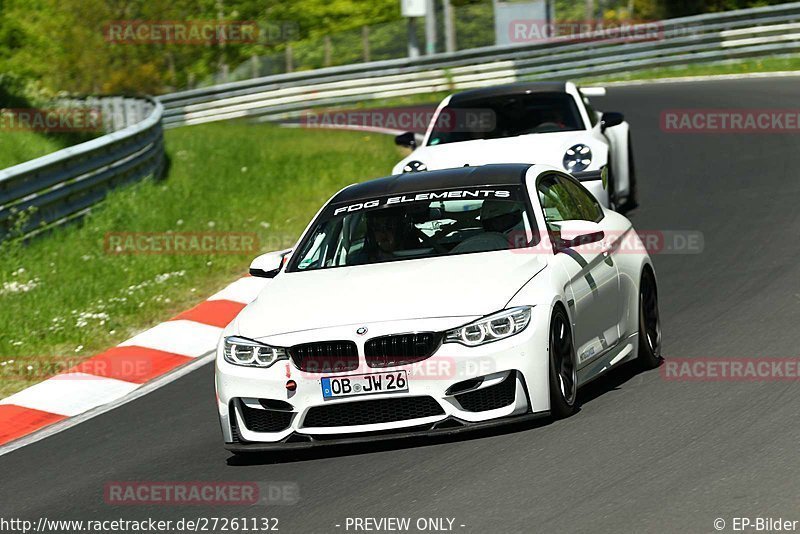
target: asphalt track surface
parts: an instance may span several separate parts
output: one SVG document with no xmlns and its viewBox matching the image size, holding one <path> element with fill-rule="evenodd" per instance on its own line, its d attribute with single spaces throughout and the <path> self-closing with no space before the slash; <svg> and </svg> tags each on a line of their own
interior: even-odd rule
<svg viewBox="0 0 800 534">
<path fill-rule="evenodd" d="M 627 368 L 619 369 L 581 393 L 581 411 L 566 421 L 527 424 L 450 439 L 426 439 L 262 456 L 247 465 L 223 450 L 215 412 L 211 364 L 150 394 L 61 433 L 0 457 L 0 517 L 67 519 L 123 519 L 269 516 L 278 518 L 281 533 L 346 532 L 346 517 L 454 518 L 454 532 L 714 532 L 713 520 L 723 517 L 730 532 L 732 517 L 768 517 L 800 520 L 800 396 L 793 382 L 676 382 L 663 380 L 658 370 L 638 374 Z M 800 316 L 800 143 L 796 134 L 687 135 L 662 133 L 658 122 L 662 110 L 680 108 L 798 108 L 800 77 L 651 85 L 610 89 L 608 97 L 596 100 L 600 109 L 624 111 L 633 128 L 642 206 L 629 215 L 640 230 L 686 230 L 703 232 L 705 248 L 700 255 L 656 255 L 666 358 L 798 357 Z M 103 486 L 110 481 L 290 481 L 299 484 L 300 503 L 273 507 L 109 506 L 103 500 Z"/>
</svg>

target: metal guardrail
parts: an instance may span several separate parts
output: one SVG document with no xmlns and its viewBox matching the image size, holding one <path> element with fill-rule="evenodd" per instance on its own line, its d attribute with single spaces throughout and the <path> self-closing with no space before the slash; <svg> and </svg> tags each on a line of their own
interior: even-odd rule
<svg viewBox="0 0 800 534">
<path fill-rule="evenodd" d="M 165 161 L 162 126 L 163 105 L 150 98 L 105 97 L 63 101 L 59 105 L 100 108 L 104 130 L 112 132 L 102 136 L 5 169 L 0 170 L 0 241 L 11 234 L 29 236 L 84 215 L 92 205 L 103 199 L 113 187 L 139 180 L 148 176 L 161 176 Z"/>
<path fill-rule="evenodd" d="M 569 37 L 540 42 L 482 48 L 410 59 L 397 59 L 269 76 L 164 95 L 158 98 L 165 108 L 164 121 L 165 127 L 250 117 L 265 120 L 281 120 L 299 117 L 311 108 L 354 104 L 373 99 L 381 99 L 440 91 L 458 90 L 531 79 L 549 80 L 605 75 L 645 68 L 662 67 L 710 61 L 771 55 L 800 51 L 800 2 L 666 20 L 660 24 L 658 39 L 637 42 L 622 42 L 618 39 L 573 42 Z"/>
</svg>

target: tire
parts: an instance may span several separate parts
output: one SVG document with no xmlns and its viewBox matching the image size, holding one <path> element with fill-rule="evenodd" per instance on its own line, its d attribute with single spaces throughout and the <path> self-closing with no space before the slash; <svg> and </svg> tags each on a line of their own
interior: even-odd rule
<svg viewBox="0 0 800 534">
<path fill-rule="evenodd" d="M 661 348 L 662 338 L 658 305 L 657 286 L 654 274 L 650 268 L 646 267 L 642 274 L 639 289 L 639 343 L 637 360 L 642 369 L 647 370 L 658 367 L 662 363 Z"/>
<path fill-rule="evenodd" d="M 622 207 L 625 212 L 629 211 L 638 207 L 638 194 L 636 177 L 635 164 L 633 153 L 632 140 L 629 132 L 628 137 L 628 158 L 629 180 L 629 193 Z"/>
<path fill-rule="evenodd" d="M 562 306 L 557 306 L 554 310 L 551 318 L 548 349 L 549 363 L 550 407 L 551 414 L 556 420 L 568 417 L 575 412 L 577 395 L 577 370 L 574 345 L 569 319 Z"/>
</svg>

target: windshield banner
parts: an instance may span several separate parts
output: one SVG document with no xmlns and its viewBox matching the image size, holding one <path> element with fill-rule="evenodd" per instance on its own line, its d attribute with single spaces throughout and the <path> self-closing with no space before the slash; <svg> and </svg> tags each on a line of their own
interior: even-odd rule
<svg viewBox="0 0 800 534">
<path fill-rule="evenodd" d="M 484 187 L 451 190 L 419 192 L 412 192 L 400 195 L 383 197 L 355 202 L 332 205 L 328 208 L 328 216 L 336 216 L 360 211 L 385 207 L 406 205 L 410 203 L 421 202 L 464 200 L 518 200 L 519 196 L 516 187 L 506 187 L 502 188 Z"/>
</svg>

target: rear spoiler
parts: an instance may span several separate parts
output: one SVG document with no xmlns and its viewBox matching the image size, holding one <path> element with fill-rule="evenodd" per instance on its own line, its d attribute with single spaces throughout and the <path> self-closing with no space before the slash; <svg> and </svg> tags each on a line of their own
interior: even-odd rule
<svg viewBox="0 0 800 534">
<path fill-rule="evenodd" d="M 607 91 L 605 87 L 583 87 L 579 89 L 581 93 L 585 96 L 589 97 L 602 96 L 606 96 Z"/>
</svg>

